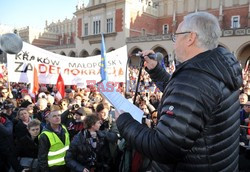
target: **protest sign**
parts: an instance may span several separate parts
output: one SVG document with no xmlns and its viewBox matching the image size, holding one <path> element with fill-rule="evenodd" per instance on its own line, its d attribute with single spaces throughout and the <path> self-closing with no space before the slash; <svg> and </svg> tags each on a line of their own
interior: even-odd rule
<svg viewBox="0 0 250 172">
<path fill-rule="evenodd" d="M 65 85 L 82 85 L 80 84 L 88 85 L 88 82 L 99 82 L 101 79 L 100 73 L 101 57 L 100 55 L 83 58 L 84 57 L 69 57 L 53 53 L 48 51 L 29 44 L 24 42 L 22 50 L 18 54 L 14 55 L 7 54 L 7 61 L 9 80 L 11 82 L 18 82 L 31 83 L 33 80 L 33 71 L 35 67 L 38 71 L 38 79 L 39 83 L 44 84 L 56 84 L 56 83 L 59 74 L 60 72 L 64 81 Z M 117 82 L 125 82 L 125 78 L 127 63 L 127 48 L 128 47 L 124 46 L 120 48 L 106 54 L 107 58 L 107 71 L 108 77 Z"/>
</svg>

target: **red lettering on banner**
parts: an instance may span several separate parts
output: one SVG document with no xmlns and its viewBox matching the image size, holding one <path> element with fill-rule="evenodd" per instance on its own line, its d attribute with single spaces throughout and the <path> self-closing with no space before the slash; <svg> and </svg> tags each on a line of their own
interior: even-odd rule
<svg viewBox="0 0 250 172">
<path fill-rule="evenodd" d="M 97 91 L 100 92 L 105 92 L 106 91 L 104 86 L 103 83 L 102 83 L 98 84 L 98 86 Z"/>
<path fill-rule="evenodd" d="M 47 66 L 44 64 L 40 64 L 38 65 L 39 73 L 46 73 L 47 71 Z"/>
<path fill-rule="evenodd" d="M 62 73 L 69 75 L 69 69 L 67 68 L 63 70 L 65 71 Z"/>
<path fill-rule="evenodd" d="M 82 70 L 81 73 L 83 75 L 88 75 L 87 70 Z"/>
<path fill-rule="evenodd" d="M 77 69 L 72 69 L 71 72 L 75 77 L 77 75 L 81 72 Z"/>
<path fill-rule="evenodd" d="M 90 69 L 89 71 L 89 75 L 93 75 L 91 74 L 96 75 L 96 73 L 94 69 Z"/>
<path fill-rule="evenodd" d="M 56 70 L 55 67 L 56 66 L 49 65 L 49 73 L 52 74 L 57 74 L 55 70 Z"/>
</svg>

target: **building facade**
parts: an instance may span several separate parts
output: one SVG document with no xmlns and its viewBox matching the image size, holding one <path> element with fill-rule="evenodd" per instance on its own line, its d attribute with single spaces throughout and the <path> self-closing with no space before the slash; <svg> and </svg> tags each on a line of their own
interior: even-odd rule
<svg viewBox="0 0 250 172">
<path fill-rule="evenodd" d="M 55 36 L 53 41 L 55 45 L 42 47 L 59 54 L 75 57 L 85 57 L 100 54 L 100 46 L 101 38 L 100 33 L 104 33 L 105 37 L 106 47 L 107 53 L 123 46 L 127 44 L 128 53 L 131 64 L 138 65 L 140 58 L 131 55 L 137 52 L 146 49 L 152 49 L 163 54 L 165 58 L 166 63 L 174 59 L 173 45 L 170 34 L 175 32 L 176 28 L 186 14 L 198 11 L 206 11 L 215 15 L 219 20 L 222 30 L 222 34 L 220 40 L 220 44 L 234 53 L 241 63 L 243 67 L 250 56 L 250 0 L 90 0 L 86 5 L 81 1 L 77 4 L 73 19 L 68 21 L 53 23 L 45 27 L 48 33 L 54 33 Z M 46 41 L 45 37 L 39 40 L 40 45 L 35 42 L 33 44 L 40 46 Z"/>
</svg>

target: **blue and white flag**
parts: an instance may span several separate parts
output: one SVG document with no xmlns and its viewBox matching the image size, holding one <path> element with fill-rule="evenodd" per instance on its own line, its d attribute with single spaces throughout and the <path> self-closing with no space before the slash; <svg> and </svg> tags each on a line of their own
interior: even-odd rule
<svg viewBox="0 0 250 172">
<path fill-rule="evenodd" d="M 101 43 L 101 67 L 100 72 L 102 81 L 103 80 L 108 80 L 107 75 L 107 69 L 106 56 L 106 52 L 105 43 L 103 35 L 103 32 L 101 35 L 102 38 Z"/>
</svg>

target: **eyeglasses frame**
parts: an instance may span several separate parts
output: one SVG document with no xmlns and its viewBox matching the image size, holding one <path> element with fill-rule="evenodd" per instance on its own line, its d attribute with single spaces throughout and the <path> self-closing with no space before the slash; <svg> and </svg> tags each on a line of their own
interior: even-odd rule
<svg viewBox="0 0 250 172">
<path fill-rule="evenodd" d="M 174 42 L 176 42 L 176 35 L 184 34 L 191 33 L 193 32 L 190 31 L 186 31 L 184 32 L 180 32 L 171 34 L 171 40 Z"/>
</svg>

